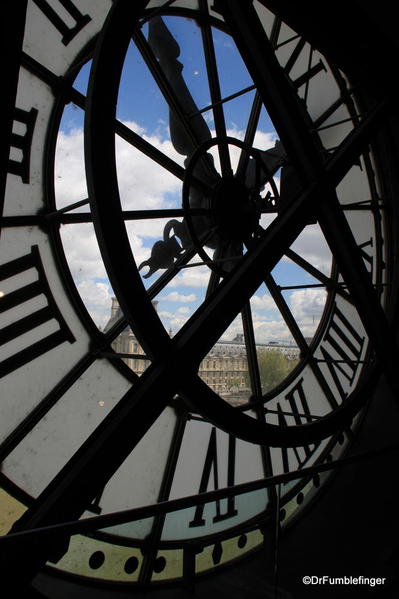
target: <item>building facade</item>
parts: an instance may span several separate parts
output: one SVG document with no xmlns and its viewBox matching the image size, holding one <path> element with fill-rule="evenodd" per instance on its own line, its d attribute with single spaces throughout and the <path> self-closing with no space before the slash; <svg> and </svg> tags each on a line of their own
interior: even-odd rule
<svg viewBox="0 0 399 599">
<path fill-rule="evenodd" d="M 251 393 L 249 383 L 248 364 L 244 334 L 237 334 L 232 341 L 218 341 L 200 364 L 199 375 L 204 382 L 214 391 L 234 405 L 238 405 L 247 401 Z M 150 363 L 130 327 L 126 328 L 112 343 L 113 349 L 134 372 L 140 376 L 146 369 Z M 272 341 L 264 344 L 256 344 L 257 352 L 270 351 L 278 351 L 294 366 L 299 358 L 299 348 L 293 344 Z M 117 299 L 112 297 L 111 316 L 104 330 L 106 333 L 123 315 Z M 153 302 L 155 307 L 157 302 Z"/>
</svg>

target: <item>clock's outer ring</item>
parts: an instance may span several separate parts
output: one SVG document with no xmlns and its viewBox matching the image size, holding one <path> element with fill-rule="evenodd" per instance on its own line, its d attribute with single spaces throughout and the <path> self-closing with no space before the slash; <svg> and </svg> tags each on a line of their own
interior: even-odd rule
<svg viewBox="0 0 399 599">
<path fill-rule="evenodd" d="M 123 62 L 131 36 L 132 23 L 136 22 L 147 4 L 145 0 L 133 4 L 122 0 L 113 6 L 101 34 L 95 53 L 89 84 L 87 117 L 85 123 L 85 151 L 87 159 L 87 176 L 94 223 L 106 267 L 114 290 L 125 314 L 139 341 L 152 359 L 162 359 L 168 352 L 171 342 L 147 295 L 134 261 L 121 213 L 116 170 L 113 123 Z M 257 421 L 244 414 L 240 414 L 205 385 L 201 384 L 202 399 L 193 402 L 202 414 L 224 430 L 255 443 L 262 444 L 266 442 L 272 446 L 286 446 L 299 445 L 324 438 L 343 428 L 366 402 L 371 387 L 377 380 L 377 369 L 369 367 L 367 374 L 345 401 L 333 412 L 315 422 L 293 427 L 282 427 Z M 192 386 L 188 380 L 182 387 L 183 392 L 189 392 Z M 194 395 L 198 397 L 195 388 L 201 382 L 197 380 L 194 384 Z"/>
</svg>

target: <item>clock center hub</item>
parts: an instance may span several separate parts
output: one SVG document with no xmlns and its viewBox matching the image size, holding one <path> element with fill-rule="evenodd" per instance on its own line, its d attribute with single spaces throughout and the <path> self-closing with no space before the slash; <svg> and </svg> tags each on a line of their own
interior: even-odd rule
<svg viewBox="0 0 399 599">
<path fill-rule="evenodd" d="M 251 235 L 254 231 L 259 221 L 260 216 L 260 212 L 257 206 L 257 197 L 242 183 L 233 177 L 221 181 L 215 186 L 211 200 L 211 208 L 213 212 L 214 223 L 217 228 L 218 235 L 225 241 L 238 241 L 245 242 Z"/>
</svg>

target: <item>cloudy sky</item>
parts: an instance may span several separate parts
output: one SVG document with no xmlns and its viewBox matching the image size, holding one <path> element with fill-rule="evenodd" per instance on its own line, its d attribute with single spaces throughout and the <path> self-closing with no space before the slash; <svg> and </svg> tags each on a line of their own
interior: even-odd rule
<svg viewBox="0 0 399 599">
<path fill-rule="evenodd" d="M 185 157 L 175 151 L 170 137 L 167 106 L 138 52 L 132 45 L 127 56 L 118 105 L 118 119 L 167 156 L 183 166 Z M 119 191 L 123 210 L 168 208 L 181 207 L 181 181 L 117 136 L 116 147 Z M 92 223 L 62 225 L 61 233 L 68 262 L 77 287 L 91 315 L 98 326 L 103 327 L 109 319 L 112 291 L 100 254 Z M 55 183 L 57 204 L 62 207 L 87 197 L 85 178 L 83 144 L 83 111 L 69 104 L 65 109 L 57 144 Z M 175 333 L 193 313 L 204 299 L 210 274 L 209 268 L 202 265 L 183 269 L 158 295 L 158 311 L 167 329 Z M 187 19 L 170 18 L 167 23 L 181 47 L 180 61 L 184 64 L 183 75 L 198 107 L 206 107 L 211 103 L 206 77 L 206 70 L 200 43 L 200 31 Z M 255 332 L 258 341 L 290 340 L 291 336 L 267 288 L 262 285 L 251 300 Z M 215 49 L 220 68 L 222 97 L 236 93 L 252 83 L 230 39 L 222 32 L 214 32 Z M 325 291 L 319 288 L 288 289 L 282 293 L 305 335 L 311 335 L 320 318 L 325 301 Z M 163 230 L 168 219 L 128 221 L 126 228 L 137 266 L 148 259 L 155 242 L 163 238 Z M 329 252 L 317 225 L 309 225 L 293 245 L 294 250 L 318 269 L 327 274 L 331 268 Z M 243 139 L 253 98 L 253 91 L 224 104 L 227 134 L 235 139 Z M 318 282 L 286 258 L 272 271 L 277 284 L 283 286 L 311 285 Z M 254 145 L 263 150 L 274 147 L 277 136 L 265 110 L 260 119 Z M 242 330 L 241 320 L 237 317 L 223 337 L 230 339 Z M 76 88 L 85 93 L 89 68 L 85 67 L 76 82 Z M 210 110 L 204 114 L 211 135 L 215 136 L 212 114 Z M 230 146 L 232 165 L 237 163 L 239 148 Z M 144 282 L 148 287 L 163 271 L 159 271 Z M 197 255 L 193 262 L 201 262 Z M 268 225 L 264 217 L 261 224 Z"/>
</svg>

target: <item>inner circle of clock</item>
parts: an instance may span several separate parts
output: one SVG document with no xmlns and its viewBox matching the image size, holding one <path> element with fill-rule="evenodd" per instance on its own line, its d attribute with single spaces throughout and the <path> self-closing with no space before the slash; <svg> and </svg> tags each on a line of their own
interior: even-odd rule
<svg viewBox="0 0 399 599">
<path fill-rule="evenodd" d="M 243 248 L 248 248 L 262 231 L 260 223 L 262 213 L 273 192 L 273 205 L 277 207 L 279 200 L 279 193 L 273 174 L 268 167 L 272 166 L 276 170 L 282 158 L 282 151 L 277 153 L 275 147 L 271 153 L 248 148 L 241 140 L 227 137 L 222 141 L 217 137 L 213 137 L 196 150 L 187 162 L 185 177 L 183 183 L 183 198 L 182 203 L 185 210 L 185 224 L 190 237 L 183 238 L 183 245 L 194 245 L 199 254 L 210 268 L 223 277 L 237 260 L 243 255 Z M 214 168 L 213 157 L 207 150 L 220 147 L 226 140 L 229 148 L 240 149 L 248 162 L 244 173 L 213 173 L 213 177 L 209 179 L 209 189 L 205 192 L 197 191 L 195 173 L 201 173 L 201 165 L 206 161 Z M 232 248 L 236 255 L 225 260 L 211 259 L 204 249 L 205 247 L 215 250 L 223 246 L 227 258 L 226 247 Z M 205 209 L 203 215 L 196 215 L 196 209 Z M 268 187 L 267 199 L 261 194 Z M 143 265 L 152 265 L 150 260 Z"/>
<path fill-rule="evenodd" d="M 298 175 L 271 120 L 260 93 L 223 21 L 213 14 L 205 23 L 176 9 L 147 18 L 133 31 L 121 74 L 114 127 L 119 209 L 129 246 L 147 294 L 165 330 L 172 338 L 196 319 L 198 310 L 257 247 L 300 190 Z M 292 418 L 282 413 L 278 398 L 282 389 L 292 389 L 305 374 L 311 388 L 329 395 L 328 388 L 335 385 L 342 400 L 356 385 L 368 344 L 351 340 L 352 330 L 342 323 L 357 321 L 348 308 L 350 301 L 317 218 L 306 216 L 301 232 L 286 247 L 272 269 L 265 268 L 258 286 L 242 304 L 242 308 L 200 361 L 198 375 L 212 390 L 234 406 L 250 407 L 252 399 L 270 398 L 268 417 L 271 423 Z M 93 225 L 95 214 L 88 213 L 83 154 L 83 116 L 91 58 L 88 53 L 88 62 L 74 75 L 74 103 L 65 107 L 57 140 L 55 188 L 56 207 L 66 214 L 61 234 L 64 250 L 77 288 L 94 322 L 108 337 L 116 354 L 140 377 L 151 363 L 151 336 L 138 316 L 137 330 L 130 327 L 104 266 Z M 342 92 L 346 84 L 308 44 L 300 43 L 301 62 L 293 61 L 299 40 L 288 28 L 274 51 L 313 121 L 318 113 L 319 138 L 326 154 L 341 141 L 357 120 L 357 109 L 350 93 Z M 349 213 L 357 233 L 355 237 L 376 280 L 380 277 L 374 255 L 379 243 L 378 223 L 371 211 Z M 368 188 L 368 168 L 355 167 L 346 177 L 338 198 L 342 205 L 351 204 L 350 186 Z M 345 354 L 324 343 L 339 326 L 337 335 L 351 339 Z M 343 98 L 337 115 L 319 91 L 328 86 L 332 97 Z M 300 422 L 314 421 L 332 409 L 333 400 L 327 398 L 325 407 Z M 312 67 L 300 75 L 305 63 Z"/>
</svg>

